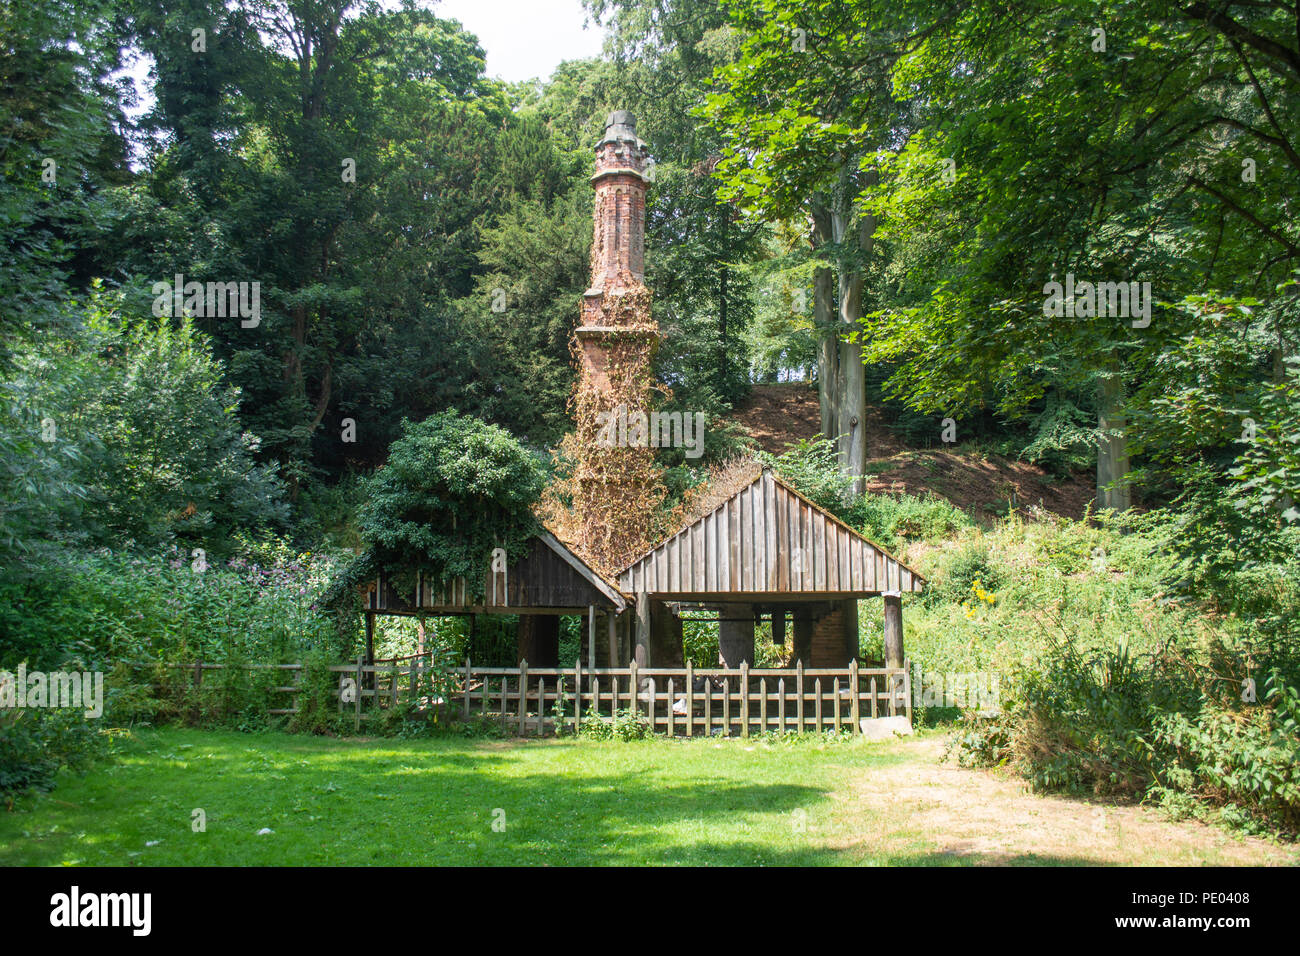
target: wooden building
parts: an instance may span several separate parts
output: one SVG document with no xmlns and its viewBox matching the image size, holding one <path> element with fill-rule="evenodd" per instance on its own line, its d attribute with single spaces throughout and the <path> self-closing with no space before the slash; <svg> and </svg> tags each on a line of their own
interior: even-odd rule
<svg viewBox="0 0 1300 956">
<path fill-rule="evenodd" d="M 720 625 L 720 656 L 727 667 L 753 662 L 755 623 L 770 619 L 774 640 L 784 645 L 786 633 L 793 631 L 792 659 L 817 667 L 844 667 L 858 652 L 857 601 L 862 598 L 884 596 L 886 665 L 902 666 L 901 593 L 921 591 L 925 581 L 902 562 L 794 490 L 766 468 L 751 483 L 638 559 L 618 575 L 619 589 L 636 598 L 635 654 L 639 665 L 673 666 L 681 661 L 681 613 L 691 608 L 717 612 Z"/>
<path fill-rule="evenodd" d="M 484 614 L 520 615 L 519 658 L 539 667 L 558 667 L 559 615 L 585 615 L 589 637 L 587 654 L 592 664 L 608 662 L 612 659 L 603 653 L 610 645 L 596 639 L 597 618 L 604 618 L 606 634 L 613 634 L 618 616 L 629 608 L 629 599 L 545 529 L 533 538 L 527 555 L 499 570 L 485 569 L 481 599 L 475 599 L 463 578 L 440 590 L 418 575 L 412 591 L 402 593 L 383 575 L 369 587 L 366 602 L 367 657 L 373 661 L 373 615 L 382 614 L 445 616 Z"/>
<path fill-rule="evenodd" d="M 520 614 L 519 657 L 535 667 L 558 666 L 558 615 L 585 614 L 587 619 L 587 665 L 670 667 L 683 664 L 682 613 L 715 615 L 720 625 L 720 656 L 725 667 L 753 664 L 755 623 L 770 619 L 774 639 L 783 645 L 792 634 L 792 658 L 810 667 L 844 667 L 858 654 L 858 600 L 883 595 L 886 665 L 903 666 L 901 593 L 921 591 L 924 581 L 911 569 L 764 469 L 751 483 L 626 567 L 613 583 L 605 579 L 547 531 L 537 535 L 527 556 L 501 572 L 485 571 L 485 598 L 473 602 L 463 581 L 454 582 L 445 594 L 418 580 L 412 594 L 399 594 L 382 578 L 370 587 L 366 634 L 372 635 L 374 614 Z M 581 377 L 598 391 L 610 389 L 607 369 L 613 331 L 643 342 L 658 335 L 647 313 L 633 327 L 616 330 L 603 324 L 620 297 L 643 292 L 645 169 L 650 159 L 629 112 L 610 114 L 603 139 L 596 147 L 596 196 L 592 286 L 584 298 L 582 326 L 577 330 Z M 611 512 L 634 521 L 606 485 L 577 503 L 592 513 Z M 597 618 L 602 616 L 605 640 L 597 641 Z M 649 347 L 632 350 L 648 361 Z M 593 426 L 579 421 L 579 435 Z"/>
</svg>

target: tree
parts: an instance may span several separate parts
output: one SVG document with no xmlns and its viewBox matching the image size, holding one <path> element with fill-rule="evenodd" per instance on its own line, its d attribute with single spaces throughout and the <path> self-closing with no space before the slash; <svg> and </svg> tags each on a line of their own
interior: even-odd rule
<svg viewBox="0 0 1300 956">
<path fill-rule="evenodd" d="M 779 3 L 774 0 L 738 0 L 727 5 L 734 25 L 743 37 L 738 58 L 718 71 L 719 90 L 708 98 L 704 113 L 725 135 L 726 150 L 716 172 L 725 184 L 723 196 L 740 202 L 748 211 L 773 221 L 796 218 L 808 221 L 808 240 L 824 264 L 813 275 L 813 319 L 822 339 L 818 362 L 823 434 L 836 442 L 842 467 L 860 494 L 866 465 L 865 372 L 859 347 L 848 340 L 861 317 L 866 273 L 875 258 L 876 215 L 859 200 L 878 183 L 877 154 L 895 146 L 903 124 L 902 111 L 892 95 L 890 67 L 916 39 L 911 12 L 864 2 Z"/>
<path fill-rule="evenodd" d="M 406 583 L 418 571 L 438 587 L 463 577 L 471 596 L 480 597 L 494 549 L 502 548 L 510 561 L 522 557 L 538 524 L 532 513 L 545 484 L 545 470 L 538 456 L 524 448 L 504 429 L 450 410 L 417 423 L 403 422 L 403 436 L 393 443 L 387 463 L 366 484 L 367 500 L 359 512 L 360 533 L 367 550 L 343 577 L 358 584 L 382 570 Z"/>
<path fill-rule="evenodd" d="M 87 545 L 154 550 L 171 545 L 217 554 L 230 551 L 237 535 L 255 536 L 287 526 L 282 486 L 271 467 L 253 461 L 258 439 L 242 430 L 237 417 L 239 393 L 224 382 L 224 367 L 212 357 L 209 344 L 188 319 L 177 323 L 139 313 L 125 294 L 96 287 L 78 311 L 82 322 L 73 333 L 47 333 L 22 356 L 12 389 L 30 421 L 37 421 L 46 453 L 62 458 L 61 478 L 73 492 L 71 500 L 55 500 L 42 505 L 56 520 L 45 523 L 55 538 Z"/>
</svg>

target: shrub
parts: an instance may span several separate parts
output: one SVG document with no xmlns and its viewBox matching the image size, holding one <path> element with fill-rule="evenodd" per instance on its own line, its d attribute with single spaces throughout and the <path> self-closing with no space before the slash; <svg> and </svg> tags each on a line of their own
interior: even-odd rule
<svg viewBox="0 0 1300 956">
<path fill-rule="evenodd" d="M 327 669 L 336 661 L 324 650 L 315 650 L 304 657 L 295 706 L 297 712 L 290 717 L 289 729 L 294 732 L 320 735 L 338 732 L 342 726 L 335 693 L 339 688 L 338 674 Z"/>
<path fill-rule="evenodd" d="M 969 542 L 951 555 L 942 566 L 942 572 L 924 593 L 926 601 L 960 603 L 970 600 L 973 588 L 978 582 L 985 591 L 996 593 L 1002 589 L 1004 582 L 1002 569 L 991 560 L 989 546 L 980 542 Z"/>
<path fill-rule="evenodd" d="M 58 771 L 65 767 L 75 770 L 85 770 L 95 758 L 103 753 L 105 739 L 83 713 L 72 710 L 50 710 L 16 709 L 0 711 L 0 794 L 11 807 L 14 796 L 33 789 L 47 791 L 53 788 Z"/>
<path fill-rule="evenodd" d="M 1021 667 L 1012 676 L 1009 695 L 1005 689 L 1001 715 L 966 728 L 959 746 L 959 757 L 965 765 L 1012 764 L 1038 790 L 1096 794 L 1128 799 L 1141 797 L 1155 777 L 1148 738 L 1154 713 L 1193 706 L 1192 690 L 1166 659 L 1155 656 L 1136 657 L 1122 644 L 1098 651 L 1081 651 L 1070 638 L 1057 641 L 1038 664 Z"/>
<path fill-rule="evenodd" d="M 864 494 L 851 509 L 852 522 L 863 531 L 864 535 L 890 549 L 900 549 L 913 540 L 943 540 L 975 524 L 962 510 L 944 499 L 928 494 L 921 496 L 905 495 Z"/>
<path fill-rule="evenodd" d="M 590 717 L 583 720 L 578 735 L 591 740 L 609 740 L 616 739 L 624 741 L 647 739 L 653 736 L 653 731 L 648 721 L 636 711 L 624 710 L 617 713 L 612 720 L 602 718 Z"/>
<path fill-rule="evenodd" d="M 1156 715 L 1152 742 L 1162 758 L 1152 796 L 1170 809 L 1202 816 L 1213 808 L 1222 821 L 1255 831 L 1277 829 L 1293 837 L 1300 833 L 1300 691 L 1284 682 L 1276 670 L 1267 681 L 1266 706 L 1243 710 L 1208 702 L 1199 714 L 1168 713 Z"/>
</svg>

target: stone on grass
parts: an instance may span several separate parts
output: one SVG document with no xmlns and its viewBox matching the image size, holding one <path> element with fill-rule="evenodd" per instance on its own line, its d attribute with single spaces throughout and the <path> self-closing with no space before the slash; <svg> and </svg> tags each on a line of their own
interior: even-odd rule
<svg viewBox="0 0 1300 956">
<path fill-rule="evenodd" d="M 860 727 L 864 738 L 868 740 L 885 740 L 892 739 L 895 735 L 904 736 L 913 734 L 913 728 L 905 716 L 892 716 L 891 717 L 865 718 L 860 719 Z"/>
</svg>

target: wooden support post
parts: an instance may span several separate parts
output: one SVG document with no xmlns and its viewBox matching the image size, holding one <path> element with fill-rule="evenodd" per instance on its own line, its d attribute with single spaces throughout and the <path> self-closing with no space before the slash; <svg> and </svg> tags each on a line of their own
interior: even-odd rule
<svg viewBox="0 0 1300 956">
<path fill-rule="evenodd" d="M 465 661 L 465 676 L 463 690 L 463 717 L 467 722 L 470 717 L 471 670 L 470 658 L 467 654 Z"/>
<path fill-rule="evenodd" d="M 687 719 L 686 724 L 686 736 L 689 738 L 693 736 L 694 713 L 693 709 L 694 699 L 693 682 L 694 684 L 693 661 L 687 660 L 686 665 L 685 707 Z"/>
<path fill-rule="evenodd" d="M 574 667 L 575 681 L 574 718 L 574 729 L 575 735 L 581 728 L 582 693 L 581 663 L 580 659 L 575 659 L 575 669 Z"/>
<path fill-rule="evenodd" d="M 639 592 L 636 597 L 635 649 L 632 658 L 633 666 L 650 667 L 651 621 L 650 599 L 647 593 Z M 635 685 L 632 689 L 635 696 L 636 690 Z"/>
<path fill-rule="evenodd" d="M 656 681 L 654 677 L 648 678 L 648 716 L 651 735 L 655 730 L 655 713 Z"/>
<path fill-rule="evenodd" d="M 884 649 L 886 668 L 902 668 L 904 659 L 903 632 L 901 601 L 901 592 L 885 592 L 883 596 L 884 602 Z"/>
<path fill-rule="evenodd" d="M 748 673 L 748 662 L 742 660 L 740 667 L 741 709 L 741 719 L 742 723 L 741 732 L 742 738 L 749 738 L 749 696 Z"/>
<path fill-rule="evenodd" d="M 852 734 L 860 734 L 861 730 L 860 718 L 861 714 L 860 703 L 860 680 L 858 670 L 858 664 L 856 660 L 850 662 L 849 675 L 849 682 L 851 697 L 851 706 Z"/>
<path fill-rule="evenodd" d="M 613 668 L 620 666 L 620 652 L 618 634 L 618 616 L 611 610 L 606 613 L 608 636 L 609 656 L 608 667 Z"/>
<path fill-rule="evenodd" d="M 587 615 L 588 633 L 588 661 L 590 667 L 596 668 L 596 635 L 595 612 L 594 606 L 589 606 Z"/>
<path fill-rule="evenodd" d="M 784 647 L 786 640 L 786 611 L 784 607 L 773 608 L 771 620 L 772 638 L 774 645 Z"/>
<path fill-rule="evenodd" d="M 639 712 L 638 691 L 638 662 L 635 657 L 630 663 L 630 672 L 629 695 L 630 705 L 628 709 L 633 712 Z M 615 707 L 610 716 L 617 716 L 617 690 L 615 690 L 614 699 Z"/>
<path fill-rule="evenodd" d="M 760 734 L 766 734 L 768 731 L 768 719 L 767 715 L 768 697 L 766 687 L 766 678 L 760 678 Z"/>
</svg>

